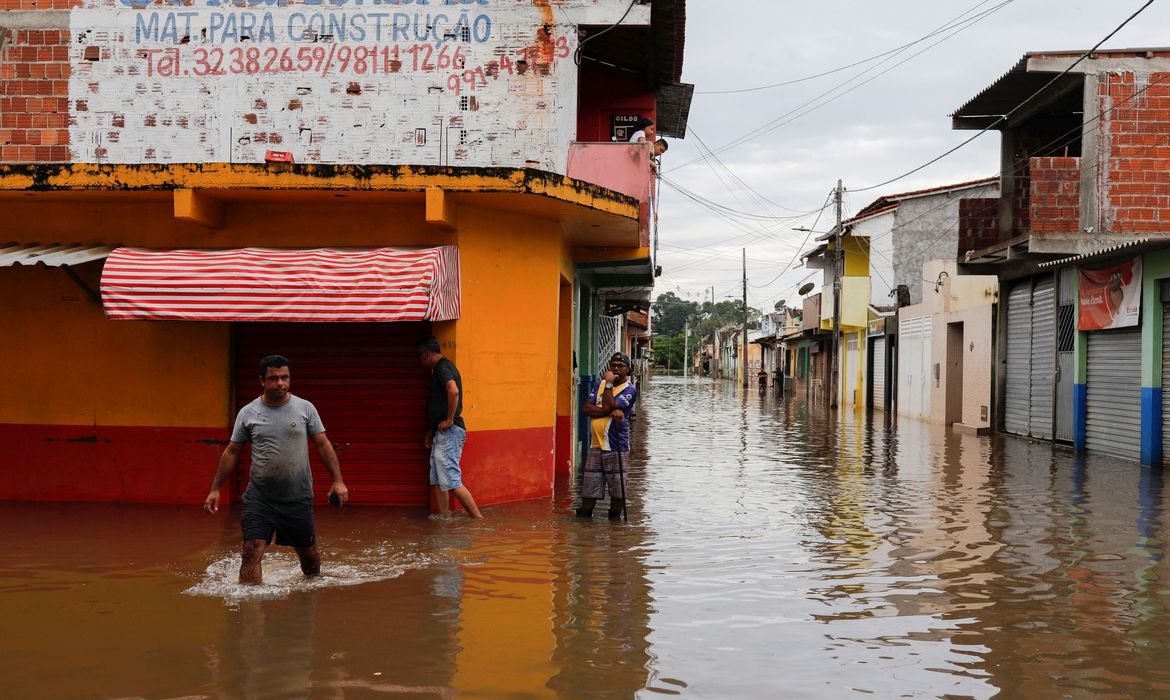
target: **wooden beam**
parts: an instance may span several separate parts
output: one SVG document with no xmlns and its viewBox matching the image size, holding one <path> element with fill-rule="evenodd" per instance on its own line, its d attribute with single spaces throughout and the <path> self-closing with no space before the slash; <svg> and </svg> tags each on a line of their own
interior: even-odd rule
<svg viewBox="0 0 1170 700">
<path fill-rule="evenodd" d="M 197 224 L 212 229 L 220 229 L 224 226 L 225 214 L 225 208 L 224 204 L 200 190 L 186 189 L 176 189 L 173 194 L 175 218 Z"/>
<path fill-rule="evenodd" d="M 426 208 L 425 215 L 427 223 L 435 227 L 447 231 L 455 230 L 454 209 L 453 204 L 447 196 L 445 190 L 439 187 L 427 187 L 426 192 Z"/>
</svg>

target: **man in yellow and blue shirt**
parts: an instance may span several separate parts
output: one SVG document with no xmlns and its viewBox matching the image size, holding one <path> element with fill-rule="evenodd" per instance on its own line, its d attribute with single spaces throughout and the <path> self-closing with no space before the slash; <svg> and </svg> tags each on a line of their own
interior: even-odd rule
<svg viewBox="0 0 1170 700">
<path fill-rule="evenodd" d="M 602 374 L 602 382 L 581 408 L 591 420 L 590 428 L 591 440 L 585 466 L 581 491 L 582 501 L 576 512 L 579 517 L 591 517 L 597 500 L 603 498 L 608 487 L 610 501 L 609 516 L 612 520 L 621 516 L 626 492 L 625 465 L 628 461 L 629 445 L 629 417 L 638 398 L 638 392 L 630 378 L 631 363 L 627 355 L 618 351 L 610 359 L 607 371 Z"/>
</svg>

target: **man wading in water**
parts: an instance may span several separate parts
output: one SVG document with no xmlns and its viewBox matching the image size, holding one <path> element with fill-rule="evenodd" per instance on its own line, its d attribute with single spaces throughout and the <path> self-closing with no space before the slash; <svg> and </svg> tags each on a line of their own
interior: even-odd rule
<svg viewBox="0 0 1170 700">
<path fill-rule="evenodd" d="M 264 552 L 275 536 L 277 545 L 290 546 L 296 550 L 303 574 L 316 577 L 320 571 L 320 557 L 317 549 L 312 507 L 313 494 L 307 442 L 311 438 L 333 481 L 329 500 L 339 506 L 348 501 L 348 490 L 343 482 L 337 457 L 313 404 L 290 393 L 290 362 L 282 356 L 270 355 L 260 361 L 261 395 L 239 411 L 228 446 L 221 455 L 210 491 L 204 503 L 204 509 L 211 513 L 218 512 L 220 489 L 237 466 L 243 443 L 252 442 L 252 461 L 248 486 L 242 498 L 244 506 L 242 517 L 243 544 L 239 583 L 258 584 L 262 582 L 261 564 Z"/>
<path fill-rule="evenodd" d="M 591 420 L 591 445 L 587 456 L 581 490 L 582 502 L 576 513 L 578 517 L 591 517 L 598 499 L 604 498 L 608 486 L 610 502 L 608 515 L 610 519 L 619 519 L 625 504 L 626 489 L 625 466 L 628 462 L 629 442 L 629 416 L 638 397 L 638 393 L 629 376 L 631 370 L 629 357 L 618 351 L 611 357 L 608 370 L 602 376 L 603 381 L 594 396 L 584 402 L 582 410 Z"/>
</svg>

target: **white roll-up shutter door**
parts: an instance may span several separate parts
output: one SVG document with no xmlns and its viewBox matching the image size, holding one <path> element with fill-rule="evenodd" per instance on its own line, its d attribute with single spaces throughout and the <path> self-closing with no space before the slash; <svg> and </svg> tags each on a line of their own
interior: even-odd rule
<svg viewBox="0 0 1170 700">
<path fill-rule="evenodd" d="M 1086 449 L 1090 452 L 1136 460 L 1140 458 L 1141 430 L 1141 328 L 1123 331 L 1099 331 L 1088 333 L 1087 377 Z"/>
<path fill-rule="evenodd" d="M 1056 349 L 1055 340 L 1055 286 L 1051 278 L 1037 279 L 1032 294 L 1031 388 L 1029 428 L 1031 436 L 1050 440 L 1053 436 L 1053 417 Z"/>
<path fill-rule="evenodd" d="M 872 403 L 873 408 L 884 411 L 886 390 L 886 339 L 882 337 L 876 337 L 873 342 L 872 365 L 871 378 L 873 390 Z"/>
<path fill-rule="evenodd" d="M 1028 280 L 1015 284 L 1007 295 L 1007 308 L 1006 351 L 1004 414 L 1004 428 L 1006 432 L 1027 436 L 1029 432 L 1031 341 L 1031 285 Z"/>
</svg>

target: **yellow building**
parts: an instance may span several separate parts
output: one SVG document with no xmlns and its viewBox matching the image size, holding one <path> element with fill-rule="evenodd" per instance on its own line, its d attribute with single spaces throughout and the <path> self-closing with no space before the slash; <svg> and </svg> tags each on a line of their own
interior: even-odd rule
<svg viewBox="0 0 1170 700">
<path fill-rule="evenodd" d="M 433 333 L 461 370 L 469 435 L 463 461 L 465 481 L 483 504 L 551 495 L 555 474 L 568 472 L 574 460 L 579 392 L 599 364 L 598 319 L 648 305 L 655 272 L 651 251 L 655 214 L 649 147 L 623 139 L 633 118 L 658 113 L 659 136 L 683 135 L 690 87 L 680 85 L 684 2 L 657 3 L 629 11 L 621 41 L 579 42 L 622 17 L 626 2 L 569 0 L 554 18 L 547 7 L 494 2 L 476 7 L 468 31 L 441 37 L 469 68 L 488 66 L 476 86 L 409 69 L 350 80 L 323 63 L 304 76 L 280 62 L 264 87 L 231 71 L 184 80 L 157 73 L 142 77 L 145 97 L 124 80 L 125 69 L 144 56 L 101 34 L 71 37 L 69 31 L 21 30 L 13 46 L 61 40 L 65 76 L 84 77 L 75 96 L 20 105 L 72 126 L 54 136 L 67 150 L 5 150 L 0 168 L 0 214 L 9 244 L 0 253 L 1 382 L 0 425 L 9 465 L 21 465 L 21 475 L 0 488 L 0 499 L 185 503 L 201 500 L 238 408 L 258 394 L 256 364 L 273 352 L 291 358 L 294 392 L 317 404 L 356 504 L 425 505 L 428 497 L 423 404 L 428 377 L 412 351 L 417 338 Z M 321 282 L 316 265 L 342 276 L 378 278 L 378 303 L 361 287 Z M 182 275 L 171 270 L 189 253 L 220 267 L 221 274 Z M 89 10 L 119 27 L 137 10 L 109 1 Z M 209 316 L 190 311 L 208 295 L 220 311 Z M 388 258 L 411 266 L 413 278 L 381 266 Z M 26 24 L 58 22 L 56 14 L 30 12 Z M 192 60 L 184 43 L 174 60 Z"/>
<path fill-rule="evenodd" d="M 859 411 L 865 407 L 866 366 L 866 339 L 869 321 L 877 315 L 870 308 L 869 246 L 866 239 L 853 235 L 847 221 L 841 236 L 834 233 L 827 235 L 824 243 L 806 256 L 806 265 L 811 268 L 824 270 L 824 281 L 821 292 L 820 317 L 820 329 L 831 334 L 836 329 L 839 333 L 834 360 L 837 371 L 836 391 L 838 406 Z M 840 301 L 835 299 L 839 287 Z M 834 343 L 830 334 L 829 343 Z"/>
</svg>

